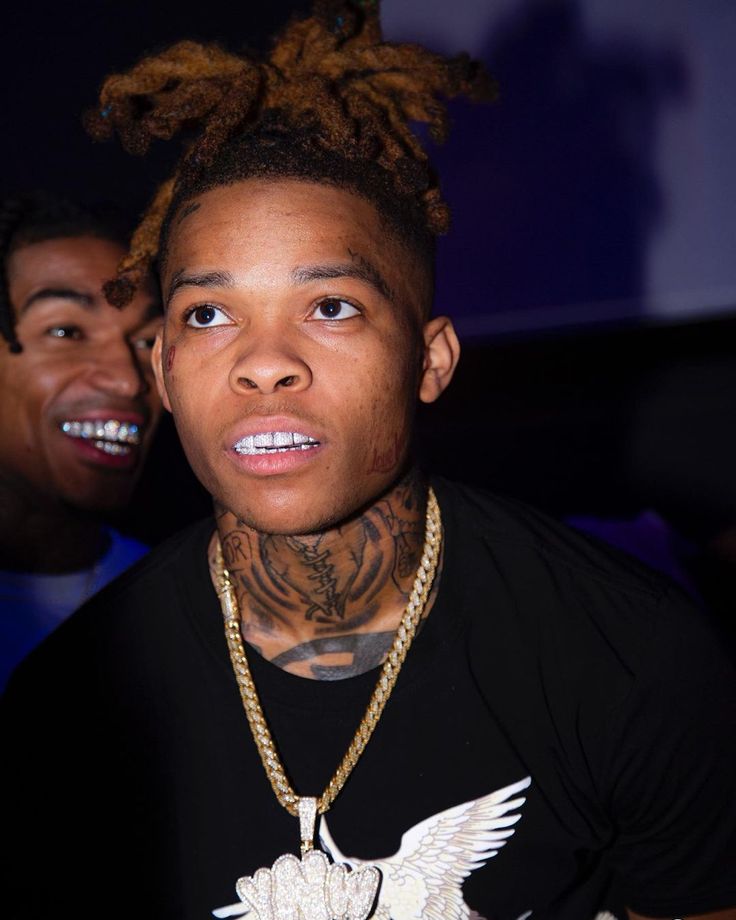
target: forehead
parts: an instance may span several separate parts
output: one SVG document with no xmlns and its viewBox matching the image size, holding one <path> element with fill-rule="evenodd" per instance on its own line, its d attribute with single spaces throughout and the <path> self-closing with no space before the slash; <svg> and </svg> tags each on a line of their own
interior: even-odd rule
<svg viewBox="0 0 736 920">
<path fill-rule="evenodd" d="M 301 265 L 336 259 L 363 257 L 376 264 L 391 286 L 412 300 L 411 286 L 405 282 L 411 273 L 406 248 L 388 231 L 376 208 L 363 197 L 344 189 L 309 181 L 249 179 L 232 185 L 219 187 L 206 192 L 184 205 L 172 222 L 164 269 L 164 283 L 175 272 L 184 269 L 227 269 L 236 275 L 240 272 L 259 272 L 261 283 L 277 283 L 282 273 Z"/>
<path fill-rule="evenodd" d="M 344 237 L 352 235 L 371 236 L 379 231 L 380 221 L 377 211 L 367 200 L 347 190 L 319 183 L 296 180 L 249 179 L 230 185 L 217 187 L 202 194 L 184 206 L 174 221 L 172 236 L 178 244 L 204 232 L 208 236 L 216 234 L 221 238 L 230 234 L 239 235 L 245 227 L 251 232 L 268 232 L 270 226 L 281 232 L 285 223 L 291 226 L 290 238 L 302 237 L 314 241 L 316 236 Z"/>
<path fill-rule="evenodd" d="M 12 252 L 8 260 L 8 279 L 10 283 L 27 285 L 51 279 L 74 281 L 94 285 L 100 279 L 107 280 L 124 253 L 123 247 L 114 241 L 99 239 L 95 237 L 71 237 L 47 240 L 22 246 Z"/>
<path fill-rule="evenodd" d="M 114 276 L 119 262 L 126 252 L 123 246 L 115 241 L 85 236 L 53 239 L 21 246 L 10 254 L 7 261 L 8 288 L 12 305 L 17 315 L 23 313 L 26 304 L 40 292 L 51 291 L 68 291 L 87 296 L 92 307 L 104 309 L 107 305 L 101 287 Z M 130 318 L 151 310 L 151 302 L 159 300 L 153 284 L 149 279 L 142 287 L 134 302 L 122 311 L 115 310 L 115 314 Z"/>
</svg>

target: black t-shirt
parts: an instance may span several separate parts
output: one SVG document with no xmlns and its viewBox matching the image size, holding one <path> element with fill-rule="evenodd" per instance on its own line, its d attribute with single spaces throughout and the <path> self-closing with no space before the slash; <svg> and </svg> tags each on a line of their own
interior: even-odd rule
<svg viewBox="0 0 736 920">
<path fill-rule="evenodd" d="M 736 905 L 736 686 L 733 668 L 701 614 L 660 577 L 523 506 L 440 481 L 435 484 L 445 527 L 445 556 L 437 600 L 402 669 L 396 689 L 356 769 L 326 817 L 333 856 L 379 862 L 384 876 L 376 918 L 478 918 L 591 920 L 604 909 L 623 920 L 625 904 L 646 915 L 677 917 Z M 228 658 L 219 604 L 209 581 L 206 550 L 213 523 L 207 520 L 163 545 L 64 624 L 17 672 L 4 699 L 4 838 L 13 842 L 1 894 L 12 916 L 202 918 L 236 900 L 234 881 L 299 850 L 299 823 L 276 803 L 251 737 Z M 284 763 L 298 794 L 319 796 L 347 748 L 374 686 L 377 671 L 341 681 L 313 681 L 286 673 L 249 650 L 252 673 Z"/>
</svg>

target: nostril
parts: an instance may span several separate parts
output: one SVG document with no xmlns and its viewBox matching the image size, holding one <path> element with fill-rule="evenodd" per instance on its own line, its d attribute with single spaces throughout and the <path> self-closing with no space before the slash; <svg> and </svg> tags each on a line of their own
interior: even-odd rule
<svg viewBox="0 0 736 920">
<path fill-rule="evenodd" d="M 302 375 L 298 374 L 290 374 L 280 377 L 276 377 L 276 374 L 269 374 L 264 372 L 262 375 L 258 375 L 254 377 L 248 377 L 244 375 L 239 375 L 235 378 L 237 387 L 248 390 L 257 390 L 263 392 L 274 392 L 281 388 L 290 388 L 300 386 L 303 379 Z"/>
</svg>

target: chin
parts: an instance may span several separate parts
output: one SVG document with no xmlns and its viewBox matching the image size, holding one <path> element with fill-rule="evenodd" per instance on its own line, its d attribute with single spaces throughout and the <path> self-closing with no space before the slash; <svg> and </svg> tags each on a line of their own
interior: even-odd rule
<svg viewBox="0 0 736 920">
<path fill-rule="evenodd" d="M 343 507 L 333 499 L 322 503 L 311 503 L 295 500 L 279 506 L 272 504 L 250 504 L 246 506 L 241 502 L 221 502 L 222 506 L 231 509 L 232 513 L 249 528 L 259 533 L 274 535 L 295 536 L 319 533 L 340 524 L 354 512 L 354 502 L 349 502 Z"/>
<path fill-rule="evenodd" d="M 133 489 L 132 483 L 123 488 L 111 490 L 109 483 L 104 483 L 105 487 L 97 490 L 85 490 L 80 492 L 68 493 L 63 496 L 65 503 L 69 506 L 83 513 L 95 515 L 113 514 L 125 510 L 129 503 Z"/>
<path fill-rule="evenodd" d="M 243 522 L 246 526 L 257 533 L 279 536 L 298 536 L 318 533 L 329 528 L 334 523 L 328 518 L 300 514 L 296 515 L 292 513 L 284 515 L 264 513 L 260 514 L 249 509 L 240 514 L 236 513 L 239 521 Z"/>
</svg>

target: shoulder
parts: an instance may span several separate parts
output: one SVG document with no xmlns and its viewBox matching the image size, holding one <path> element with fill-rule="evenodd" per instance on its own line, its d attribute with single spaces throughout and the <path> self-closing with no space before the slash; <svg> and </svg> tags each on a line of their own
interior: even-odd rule
<svg viewBox="0 0 736 920">
<path fill-rule="evenodd" d="M 191 574 L 191 565 L 206 557 L 207 544 L 214 529 L 213 519 L 207 518 L 193 524 L 169 538 L 149 552 L 144 545 L 116 535 L 126 544 L 126 551 L 138 552 L 137 561 L 96 595 L 79 613 L 127 603 L 133 595 L 152 593 L 158 594 L 172 578 L 179 579 L 183 573 Z"/>
<path fill-rule="evenodd" d="M 524 503 L 439 479 L 435 485 L 446 528 L 446 553 L 455 574 L 454 583 L 464 597 L 476 629 L 504 636 L 543 659 L 564 662 L 571 678 L 594 682 L 626 674 L 626 684 L 644 669 L 672 666 L 714 654 L 722 654 L 712 621 L 676 584 L 623 552 L 575 530 Z"/>
<path fill-rule="evenodd" d="M 99 573 L 96 580 L 96 587 L 100 588 L 124 572 L 149 552 L 150 547 L 131 537 L 124 535 L 113 529 L 108 528 L 109 546 L 107 551 L 98 564 Z"/>
<path fill-rule="evenodd" d="M 470 631 L 468 656 L 482 694 L 523 747 L 538 779 L 549 778 L 548 752 L 561 745 L 566 762 L 578 779 L 591 769 L 601 788 L 628 790 L 617 802 L 621 814 L 635 813 L 641 802 L 654 801 L 662 775 L 669 769 L 673 753 L 681 744 L 682 773 L 701 771 L 706 763 L 713 774 L 733 771 L 733 721 L 736 714 L 736 673 L 725 645 L 707 611 L 698 608 L 677 585 L 632 558 L 517 501 L 439 480 L 435 486 L 446 526 L 446 556 L 455 606 L 465 608 Z M 732 788 L 733 781 L 722 778 L 722 788 Z M 645 780 L 652 785 L 639 796 Z M 724 738 L 732 750 L 724 754 Z"/>
<path fill-rule="evenodd" d="M 597 582 L 611 589 L 655 600 L 672 587 L 670 581 L 627 554 L 576 530 L 541 511 L 512 498 L 445 480 L 437 479 L 435 486 L 443 511 L 451 520 L 447 522 L 452 537 L 464 545 L 474 543 L 482 546 L 487 554 L 502 558 L 510 563 L 515 559 L 527 565 L 530 576 L 534 570 L 554 570 L 558 573 L 567 572 L 569 577 L 582 583 Z"/>
<path fill-rule="evenodd" d="M 110 546 L 107 555 L 109 558 L 117 560 L 127 560 L 127 564 L 130 565 L 150 552 L 150 546 L 130 536 L 123 534 L 112 528 L 108 528 L 107 531 L 110 541 Z"/>
<path fill-rule="evenodd" d="M 156 647 L 161 645 L 165 636 L 181 618 L 182 598 L 187 597 L 193 586 L 206 578 L 206 550 L 214 525 L 212 519 L 205 519 L 176 534 L 145 555 L 114 579 L 64 622 L 29 655 L 17 669 L 11 683 L 22 683 L 45 671 L 63 670 L 67 675 L 77 662 L 84 671 L 93 659 L 104 661 L 113 657 L 121 661 L 125 653 L 144 646 L 149 639 L 156 638 Z M 70 683 L 71 676 L 65 676 L 65 683 Z"/>
</svg>

